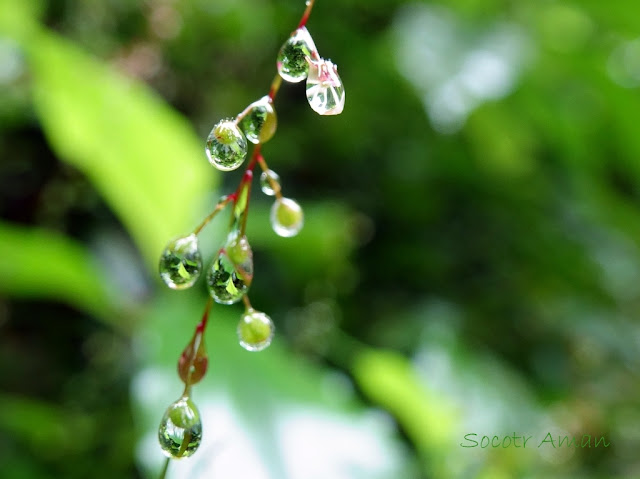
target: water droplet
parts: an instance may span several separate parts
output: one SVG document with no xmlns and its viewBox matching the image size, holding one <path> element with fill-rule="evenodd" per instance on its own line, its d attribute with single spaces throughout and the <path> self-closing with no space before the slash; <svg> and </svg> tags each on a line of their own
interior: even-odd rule
<svg viewBox="0 0 640 479">
<path fill-rule="evenodd" d="M 269 196 L 273 196 L 277 194 L 281 189 L 280 184 L 280 179 L 279 175 L 272 170 L 266 170 L 268 171 L 263 171 L 260 177 L 260 183 L 261 189 L 264 194 Z"/>
<path fill-rule="evenodd" d="M 244 348 L 249 351 L 261 351 L 268 347 L 271 343 L 274 335 L 275 328 L 272 321 L 269 316 L 262 312 L 252 309 L 248 309 L 241 318 L 237 328 L 237 332 L 240 344 Z"/>
<path fill-rule="evenodd" d="M 304 217 L 301 206 L 295 201 L 289 198 L 283 197 L 275 201 L 271 209 L 270 218 L 271 225 L 276 234 L 283 237 L 292 237 L 298 234 L 303 227 Z"/>
<path fill-rule="evenodd" d="M 199 412 L 194 403 L 187 397 L 182 397 L 168 407 L 161 421 L 158 432 L 158 437 L 162 450 L 168 457 L 176 459 L 193 455 L 200 445 L 202 438 L 202 425 Z"/>
<path fill-rule="evenodd" d="M 339 115 L 343 110 L 345 102 L 345 91 L 341 80 L 337 71 L 337 66 L 328 60 L 321 59 L 318 61 L 311 61 L 306 86 L 306 93 L 308 101 L 312 109 L 321 115 Z"/>
<path fill-rule="evenodd" d="M 178 363 L 178 373 L 183 382 L 187 385 L 192 385 L 200 382 L 206 373 L 208 366 L 208 359 L 203 336 L 201 332 L 196 331 L 193 337 L 180 356 Z"/>
<path fill-rule="evenodd" d="M 192 234 L 188 236 L 175 239 L 168 244 L 160 257 L 159 266 L 159 271 L 161 278 L 168 287 L 178 290 L 189 288 L 195 283 L 199 276 L 202 269 L 202 260 L 198 245 L 198 240 L 196 234 Z"/>
<path fill-rule="evenodd" d="M 219 304 L 232 304 L 241 300 L 248 290 L 253 277 L 253 260 L 252 251 L 246 236 L 235 237 L 233 233 L 227 243 L 219 252 L 208 272 L 207 281 L 211 296 Z"/>
<path fill-rule="evenodd" d="M 255 144 L 260 143 L 264 143 L 271 139 L 274 135 L 277 127 L 277 117 L 271 101 L 268 95 L 250 105 L 250 110 L 240 122 L 240 126 L 248 140 Z"/>
<path fill-rule="evenodd" d="M 247 152 L 247 142 L 244 135 L 233 120 L 227 119 L 219 122 L 214 126 L 208 137 L 205 150 L 210 163 L 218 169 L 222 171 L 230 171 L 239 167 L 245 159 Z"/>
<path fill-rule="evenodd" d="M 277 57 L 277 68 L 280 75 L 283 79 L 289 82 L 295 83 L 303 81 L 307 76 L 309 69 L 308 59 L 317 56 L 317 50 L 313 41 L 306 27 L 302 27 L 293 32 L 289 39 L 282 45 Z"/>
</svg>

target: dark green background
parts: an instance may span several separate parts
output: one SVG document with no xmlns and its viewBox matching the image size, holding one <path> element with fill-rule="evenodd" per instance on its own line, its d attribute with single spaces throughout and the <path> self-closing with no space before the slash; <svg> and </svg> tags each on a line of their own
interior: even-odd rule
<svg viewBox="0 0 640 479">
<path fill-rule="evenodd" d="M 304 205 L 307 226 L 297 239 L 276 238 L 268 226 L 269 199 L 254 188 L 247 234 L 256 255 L 252 303 L 272 317 L 278 329 L 276 344 L 261 357 L 249 356 L 236 345 L 233 332 L 240 308 L 214 307 L 215 324 L 206 337 L 213 364 L 199 400 L 206 402 L 206 388 L 228 392 L 259 454 L 269 456 L 269 478 L 300 477 L 285 471 L 287 448 L 269 452 L 278 404 L 298 403 L 317 410 L 356 416 L 383 409 L 395 420 L 381 437 L 398 449 L 399 472 L 375 477 L 640 478 L 639 327 L 640 283 L 640 12 L 636 2 L 459 0 L 436 2 L 318 1 L 308 25 L 321 54 L 337 63 L 348 96 L 342 116 L 320 117 L 307 107 L 303 85 L 284 84 L 277 98 L 278 133 L 262 150 L 268 163 L 282 178 L 283 192 Z M 164 292 L 155 273 L 157 257 L 167 240 L 191 230 L 223 194 L 234 190 L 241 173 L 218 174 L 203 155 L 204 138 L 219 118 L 232 117 L 268 91 L 279 46 L 296 25 L 305 3 L 297 1 L 131 0 L 44 1 L 4 0 L 0 6 L 0 457 L 2 474 L 12 478 L 143 477 L 146 466 L 135 443 L 180 393 L 177 379 L 154 408 L 129 391 L 148 367 L 172 372 L 205 304 L 202 282 L 188 293 Z M 462 449 L 463 434 L 510 436 L 514 431 L 542 439 L 544 434 L 605 437 L 611 447 L 570 450 Z M 215 220 L 202 244 L 208 257 L 216 250 L 227 223 Z M 343 478 L 373 477 L 347 469 Z M 330 454 L 315 459 L 332 464 Z"/>
</svg>

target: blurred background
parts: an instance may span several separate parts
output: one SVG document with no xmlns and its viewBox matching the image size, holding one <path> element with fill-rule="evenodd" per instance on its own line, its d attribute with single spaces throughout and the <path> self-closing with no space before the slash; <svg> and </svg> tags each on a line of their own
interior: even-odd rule
<svg viewBox="0 0 640 479">
<path fill-rule="evenodd" d="M 247 234 L 256 258 L 251 303 L 272 317 L 278 330 L 274 344 L 262 354 L 249 353 L 238 347 L 235 330 L 242 308 L 214 306 L 206 341 L 210 356 L 209 374 L 193 391 L 204 422 L 204 442 L 195 457 L 171 464 L 169 478 L 337 479 L 418 478 L 640 478 L 640 322 L 640 13 L 636 2 L 463 0 L 433 1 L 319 0 L 307 25 L 322 56 L 337 62 L 348 96 L 340 117 L 320 117 L 307 106 L 303 84 L 284 84 L 276 101 L 280 129 L 262 151 L 269 165 L 281 176 L 284 195 L 298 199 L 305 211 L 306 227 L 296 239 L 277 238 L 267 222 L 270 199 L 254 188 Z M 305 2 L 286 0 L 3 0 L 0 4 L 0 470 L 5 478 L 155 478 L 162 460 L 155 433 L 164 410 L 182 391 L 174 366 L 203 311 L 207 290 L 201 282 L 185 293 L 165 290 L 156 275 L 157 259 L 166 242 L 193 229 L 221 195 L 233 191 L 242 173 L 219 174 L 207 163 L 202 146 L 212 126 L 267 93 L 279 47 L 299 21 Z M 463 448 L 465 434 L 533 437 L 527 448 Z M 605 438 L 608 448 L 536 447 L 547 435 Z M 209 225 L 201 242 L 207 259 L 217 250 L 228 222 L 225 214 Z"/>
</svg>

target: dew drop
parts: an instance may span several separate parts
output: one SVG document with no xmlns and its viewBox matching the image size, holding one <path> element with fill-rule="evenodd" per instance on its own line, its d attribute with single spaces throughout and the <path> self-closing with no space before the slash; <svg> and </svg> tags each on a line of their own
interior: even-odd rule
<svg viewBox="0 0 640 479">
<path fill-rule="evenodd" d="M 160 445 L 163 451 L 168 457 L 176 459 L 193 455 L 200 445 L 202 438 L 202 425 L 199 412 L 195 405 L 189 397 L 182 397 L 168 407 L 161 421 L 158 432 L 158 437 Z"/>
<path fill-rule="evenodd" d="M 264 143 L 271 139 L 274 135 L 277 127 L 277 117 L 271 101 L 267 95 L 249 106 L 250 110 L 240 122 L 240 126 L 248 140 L 255 144 L 260 143 Z"/>
<path fill-rule="evenodd" d="M 274 334 L 275 328 L 272 321 L 269 316 L 262 312 L 252 309 L 248 309 L 241 318 L 237 328 L 237 332 L 240 345 L 246 350 L 255 352 L 264 350 L 271 344 Z"/>
<path fill-rule="evenodd" d="M 276 199 L 271 209 L 270 216 L 271 225 L 276 234 L 283 237 L 292 237 L 298 234 L 303 227 L 304 217 L 301 206 L 295 201 L 289 198 L 283 198 Z"/>
<path fill-rule="evenodd" d="M 221 171 L 230 171 L 239 167 L 243 162 L 247 153 L 247 142 L 244 135 L 233 120 L 227 119 L 219 122 L 214 126 L 207 139 L 205 151 L 211 164 Z"/>
<path fill-rule="evenodd" d="M 207 280 L 209 291 L 213 299 L 219 304 L 233 304 L 241 300 L 248 290 L 253 278 L 253 258 L 252 251 L 246 236 L 236 237 L 232 234 L 226 244 L 219 252 L 208 271 Z"/>
<path fill-rule="evenodd" d="M 345 102 L 345 91 L 341 80 L 337 71 L 337 66 L 328 60 L 321 59 L 318 61 L 311 61 L 306 86 L 306 93 L 308 101 L 312 109 L 321 115 L 339 115 L 343 110 Z"/>
<path fill-rule="evenodd" d="M 280 184 L 280 179 L 279 175 L 272 170 L 266 170 L 268 171 L 263 171 L 260 177 L 260 183 L 261 189 L 264 194 L 269 196 L 273 196 L 277 194 L 281 189 Z"/>
<path fill-rule="evenodd" d="M 202 270 L 202 260 L 198 245 L 198 240 L 196 234 L 191 235 L 174 239 L 167 245 L 160 258 L 159 265 L 159 269 L 160 277 L 168 287 L 177 290 L 189 288 L 196 282 Z"/>
<path fill-rule="evenodd" d="M 280 75 L 283 79 L 289 82 L 295 83 L 303 81 L 307 76 L 309 69 L 308 58 L 317 57 L 317 49 L 306 27 L 302 27 L 293 32 L 290 37 L 282 46 L 277 57 L 277 68 Z"/>
</svg>

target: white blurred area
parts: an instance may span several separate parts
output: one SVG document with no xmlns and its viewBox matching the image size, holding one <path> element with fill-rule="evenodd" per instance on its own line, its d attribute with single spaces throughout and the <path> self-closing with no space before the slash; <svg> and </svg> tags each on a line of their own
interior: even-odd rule
<svg viewBox="0 0 640 479">
<path fill-rule="evenodd" d="M 412 85 L 422 99 L 427 114 L 435 130 L 448 134 L 454 133 L 462 127 L 470 113 L 484 102 L 503 98 L 513 90 L 522 71 L 532 58 L 532 46 L 522 29 L 515 24 L 503 22 L 490 25 L 484 31 L 474 31 L 452 12 L 443 7 L 436 7 L 423 4 L 408 4 L 399 10 L 394 21 L 392 42 L 398 69 Z"/>
<path fill-rule="evenodd" d="M 167 479 L 231 478 L 272 479 L 373 479 L 405 476 L 407 452 L 397 440 L 395 424 L 387 414 L 372 409 L 355 413 L 334 411 L 312 405 L 288 402 L 262 404 L 256 397 L 256 414 L 263 415 L 259 424 L 253 424 L 234 404 L 231 398 L 223 392 L 201 383 L 195 392 L 195 401 L 199 408 L 203 424 L 203 440 L 197 452 L 191 457 L 171 462 Z M 138 462 L 151 478 L 156 478 L 164 459 L 157 441 L 157 426 L 153 419 L 160 418 L 164 409 L 176 394 L 174 375 L 160 369 L 148 368 L 139 373 L 133 382 L 132 391 L 134 403 L 140 407 L 145 431 L 136 451 Z"/>
</svg>

